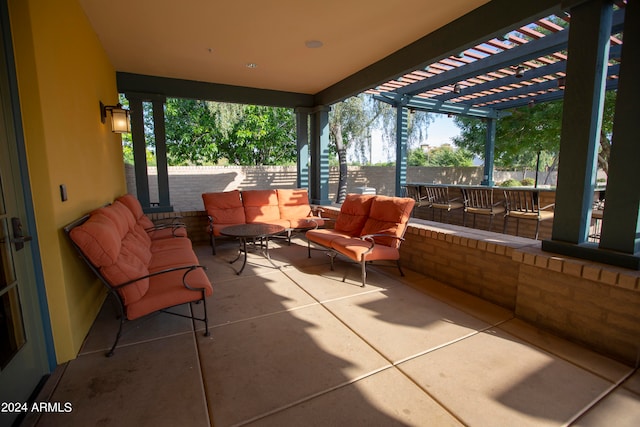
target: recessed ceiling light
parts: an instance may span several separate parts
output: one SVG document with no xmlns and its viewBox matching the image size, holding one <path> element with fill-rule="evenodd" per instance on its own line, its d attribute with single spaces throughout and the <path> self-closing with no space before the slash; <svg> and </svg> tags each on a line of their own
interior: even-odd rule
<svg viewBox="0 0 640 427">
<path fill-rule="evenodd" d="M 305 46 L 308 48 L 319 48 L 323 46 L 323 42 L 318 40 L 309 40 L 305 42 Z"/>
<path fill-rule="evenodd" d="M 258 67 L 259 66 L 255 63 L 247 63 L 246 66 L 247 68 L 254 69 Z"/>
</svg>

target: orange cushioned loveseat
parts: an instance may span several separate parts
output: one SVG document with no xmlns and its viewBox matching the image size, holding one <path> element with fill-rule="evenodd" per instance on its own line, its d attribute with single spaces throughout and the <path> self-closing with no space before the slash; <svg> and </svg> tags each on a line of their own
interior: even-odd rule
<svg viewBox="0 0 640 427">
<path fill-rule="evenodd" d="M 316 228 L 324 224 L 323 220 L 317 216 L 317 210 L 310 206 L 307 189 L 271 189 L 269 190 L 235 190 L 223 192 L 202 193 L 203 203 L 209 219 L 208 231 L 213 254 L 216 255 L 215 238 L 221 236 L 220 232 L 223 228 L 233 225 L 252 223 L 263 223 L 280 225 L 284 228 L 289 239 L 294 230 Z"/>
<path fill-rule="evenodd" d="M 415 201 L 410 198 L 405 198 L 371 195 L 348 194 L 342 205 L 333 229 L 318 229 L 306 231 L 306 235 L 309 246 L 308 251 L 311 258 L 311 242 L 329 249 L 332 270 L 334 257 L 340 254 L 361 264 L 362 287 L 366 282 L 366 264 L 373 261 L 386 260 L 396 261 L 400 274 L 404 276 L 400 264 L 400 254 L 399 250 Z"/>
<path fill-rule="evenodd" d="M 151 313 L 159 311 L 203 321 L 205 325 L 205 335 L 208 335 L 208 322 L 205 303 L 202 319 L 164 310 L 182 304 L 202 301 L 212 293 L 212 286 L 192 248 L 191 241 L 186 237 L 186 231 L 174 226 L 155 228 L 143 211 L 136 198 L 128 195 L 117 199 L 114 203 L 95 210 L 64 228 L 81 256 L 119 303 L 121 323 L 115 340 L 107 355 L 112 356 L 120 337 L 124 321 L 136 319 Z"/>
</svg>

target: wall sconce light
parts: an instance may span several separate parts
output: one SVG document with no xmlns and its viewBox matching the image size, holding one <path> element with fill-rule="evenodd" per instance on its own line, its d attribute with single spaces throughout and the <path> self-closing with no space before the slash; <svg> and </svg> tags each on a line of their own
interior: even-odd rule
<svg viewBox="0 0 640 427">
<path fill-rule="evenodd" d="M 462 89 L 462 86 L 458 83 L 456 83 L 453 87 L 453 93 L 458 94 L 460 94 Z"/>
<path fill-rule="evenodd" d="M 129 116 L 129 110 L 124 109 L 120 103 L 113 106 L 107 106 L 100 102 L 101 120 L 102 123 L 106 123 L 107 111 L 111 111 L 111 122 L 112 132 L 117 133 L 127 133 L 131 132 Z"/>
<path fill-rule="evenodd" d="M 515 67 L 515 77 L 518 78 L 522 78 L 525 71 L 525 68 L 521 65 L 519 65 Z"/>
</svg>

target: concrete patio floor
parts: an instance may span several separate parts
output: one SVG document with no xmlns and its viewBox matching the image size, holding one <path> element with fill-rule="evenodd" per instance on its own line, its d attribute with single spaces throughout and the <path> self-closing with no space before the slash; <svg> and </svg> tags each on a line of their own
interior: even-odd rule
<svg viewBox="0 0 640 427">
<path fill-rule="evenodd" d="M 271 255 L 279 270 L 258 254 L 249 254 L 249 261 L 241 277 L 234 273 L 240 262 L 230 266 L 238 244 L 224 241 L 214 258 L 208 246 L 195 248 L 214 285 L 214 295 L 207 300 L 211 335 L 205 338 L 201 321 L 194 325 L 187 319 L 161 314 L 130 323 L 113 358 L 103 356 L 117 329 L 114 307 L 107 300 L 78 357 L 56 370 L 37 399 L 72 404 L 72 412 L 29 416 L 22 425 L 53 426 L 386 426 L 640 426 L 640 374 L 634 369 L 532 327 L 515 318 L 511 312 L 410 271 L 402 278 L 395 267 L 370 267 L 367 287 L 359 287 L 359 267 L 339 261 L 332 273 L 327 255 L 316 250 L 308 260 L 305 242 L 298 237 L 290 247 L 281 242 L 272 242 Z M 341 281 L 345 268 L 350 270 L 345 284 Z"/>
</svg>

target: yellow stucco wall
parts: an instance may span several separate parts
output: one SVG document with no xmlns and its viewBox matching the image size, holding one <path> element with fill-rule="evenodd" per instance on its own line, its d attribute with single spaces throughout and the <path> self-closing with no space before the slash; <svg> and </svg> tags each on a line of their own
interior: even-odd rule
<svg viewBox="0 0 640 427">
<path fill-rule="evenodd" d="M 62 230 L 64 226 L 85 213 L 112 200 L 125 192 L 125 185 L 120 137 L 110 131 L 109 124 L 101 124 L 99 112 L 99 101 L 111 105 L 117 102 L 115 71 L 77 0 L 8 0 L 26 148 L 46 290 L 57 358 L 59 363 L 75 358 L 104 298 L 101 286 L 76 256 Z M 67 186 L 68 201 L 61 202 L 59 190 L 61 183 Z"/>
</svg>

